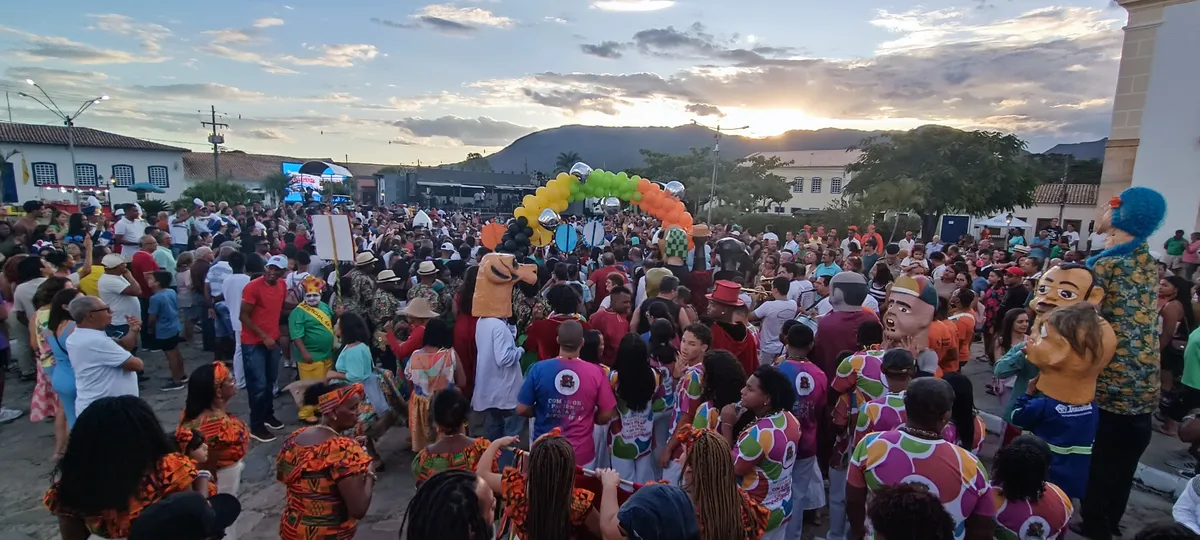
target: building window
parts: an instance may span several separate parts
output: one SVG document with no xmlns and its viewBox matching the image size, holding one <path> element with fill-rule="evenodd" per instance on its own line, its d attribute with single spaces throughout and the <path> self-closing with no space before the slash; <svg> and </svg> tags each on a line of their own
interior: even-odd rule
<svg viewBox="0 0 1200 540">
<path fill-rule="evenodd" d="M 776 214 L 783 214 L 784 212 L 784 208 L 781 206 L 777 206 L 774 210 Z"/>
<path fill-rule="evenodd" d="M 795 214 L 801 210 L 801 208 L 797 207 L 790 207 L 790 213 Z"/>
<path fill-rule="evenodd" d="M 58 185 L 57 168 L 56 164 L 43 162 L 32 163 L 32 171 L 34 182 L 36 186 L 53 186 Z"/>
<path fill-rule="evenodd" d="M 822 179 L 819 177 L 814 177 L 811 181 L 811 186 L 810 193 L 821 193 L 822 183 Z"/>
<path fill-rule="evenodd" d="M 127 187 L 132 186 L 135 182 L 135 175 L 134 168 L 129 165 L 114 165 L 112 168 L 112 177 L 116 180 L 115 187 Z"/>
<path fill-rule="evenodd" d="M 97 167 L 93 164 L 75 164 L 75 185 L 81 187 L 97 187 Z"/>
<path fill-rule="evenodd" d="M 831 178 L 830 189 L 830 194 L 840 194 L 842 191 L 842 178 L 838 177 Z"/>
<path fill-rule="evenodd" d="M 792 189 L 793 193 L 803 193 L 803 185 L 804 177 L 795 177 L 792 185 Z"/>
<path fill-rule="evenodd" d="M 169 187 L 169 176 L 167 167 L 163 166 L 150 166 L 148 169 L 148 174 L 150 183 L 157 187 L 165 189 Z"/>
</svg>

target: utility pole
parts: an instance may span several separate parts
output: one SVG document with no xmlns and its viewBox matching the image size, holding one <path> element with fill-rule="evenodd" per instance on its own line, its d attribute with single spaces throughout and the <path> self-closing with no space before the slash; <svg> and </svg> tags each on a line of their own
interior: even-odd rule
<svg viewBox="0 0 1200 540">
<path fill-rule="evenodd" d="M 12 120 L 12 115 L 11 104 L 9 96 L 10 93 L 6 91 L 5 94 L 6 102 L 6 106 L 8 114 L 8 120 L 11 124 Z"/>
<path fill-rule="evenodd" d="M 201 122 L 202 126 L 211 126 L 212 132 L 207 141 L 213 145 L 214 171 L 214 179 L 220 181 L 219 156 L 219 145 L 224 143 L 224 137 L 216 132 L 218 127 L 227 128 L 228 124 L 217 122 L 217 118 L 215 106 L 211 106 L 211 122 Z"/>
<path fill-rule="evenodd" d="M 1061 180 L 1062 192 L 1060 202 L 1060 209 L 1058 217 L 1059 227 L 1063 227 L 1063 218 L 1065 211 L 1065 206 L 1067 202 L 1067 189 L 1069 175 L 1070 155 L 1064 155 L 1064 173 Z"/>
<path fill-rule="evenodd" d="M 706 222 L 711 223 L 712 221 L 711 215 L 713 206 L 715 203 L 715 186 L 717 179 L 719 159 L 719 146 L 722 130 L 718 124 L 715 128 L 713 155 L 713 166 L 712 177 L 710 187 L 710 199 L 708 203 Z M 751 126 L 744 126 L 735 128 L 728 128 L 723 131 L 734 131 L 747 129 Z M 694 125 L 699 123 L 693 121 Z"/>
</svg>

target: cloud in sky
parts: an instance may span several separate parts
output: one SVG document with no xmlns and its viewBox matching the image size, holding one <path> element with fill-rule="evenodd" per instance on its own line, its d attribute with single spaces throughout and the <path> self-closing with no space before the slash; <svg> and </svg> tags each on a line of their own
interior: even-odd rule
<svg viewBox="0 0 1200 540">
<path fill-rule="evenodd" d="M 173 34 L 171 30 L 164 26 L 156 24 L 138 22 L 128 16 L 117 14 L 93 14 L 87 16 L 95 20 L 94 25 L 88 28 L 116 34 L 135 37 L 140 40 L 144 51 L 148 54 L 158 55 L 162 49 L 162 42 Z"/>
<path fill-rule="evenodd" d="M 424 138 L 435 137 L 443 137 L 459 141 L 464 145 L 479 146 L 497 146 L 506 144 L 514 139 L 534 131 L 535 128 L 497 120 L 488 117 L 468 118 L 453 116 L 444 116 L 436 119 L 408 118 L 394 122 L 394 125 L 402 130 L 403 134 Z"/>
<path fill-rule="evenodd" d="M 489 10 L 477 7 L 461 7 L 448 4 L 431 4 L 424 7 L 411 15 L 408 21 L 399 21 L 375 17 L 370 18 L 370 22 L 398 29 L 412 29 L 429 28 L 449 35 L 460 36 L 470 36 L 482 28 L 511 29 L 516 26 L 516 21 L 508 17 L 497 15 Z"/>
<path fill-rule="evenodd" d="M 259 129 L 254 129 L 242 134 L 243 135 L 254 139 L 279 141 L 288 142 L 294 142 L 294 139 L 288 136 L 280 130 L 275 128 L 263 128 Z"/>
<path fill-rule="evenodd" d="M 677 3 L 672 0 L 594 0 L 591 4 L 591 8 L 605 11 L 628 12 L 642 12 L 657 11 L 669 8 Z"/>
<path fill-rule="evenodd" d="M 24 61 L 37 62 L 60 60 L 84 64 L 111 64 L 156 63 L 164 62 L 170 58 L 154 53 L 144 56 L 120 50 L 99 48 L 62 37 L 46 36 L 37 35 L 6 26 L 0 26 L 0 34 L 12 35 L 23 39 L 26 43 L 12 52 Z"/>
<path fill-rule="evenodd" d="M 618 59 L 624 57 L 622 52 L 626 45 L 613 41 L 605 41 L 598 44 L 584 44 L 580 45 L 581 50 L 586 54 L 602 58 L 613 59 Z"/>
</svg>

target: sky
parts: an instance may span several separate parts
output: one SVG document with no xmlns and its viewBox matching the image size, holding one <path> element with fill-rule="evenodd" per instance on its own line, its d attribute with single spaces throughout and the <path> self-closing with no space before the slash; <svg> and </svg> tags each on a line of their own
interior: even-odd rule
<svg viewBox="0 0 1200 540">
<path fill-rule="evenodd" d="M 930 123 L 1013 132 L 1028 140 L 1031 151 L 1107 136 L 1126 12 L 1108 1 L 1067 0 L 1050 6 L 1036 0 L 844 0 L 824 3 L 792 0 L 453 0 L 437 3 L 420 1 L 214 0 L 198 2 L 55 0 L 52 17 L 43 2 L 13 2 L 0 24 L 0 82 L 13 122 L 54 123 L 55 117 L 19 91 L 46 99 L 25 80 L 33 80 L 68 114 L 99 95 L 111 97 L 85 110 L 74 123 L 205 152 L 210 105 L 216 108 L 228 148 L 252 152 L 375 163 L 460 162 L 468 152 L 493 153 L 524 134 L 561 125 L 672 126 L 691 123 L 747 128 L 741 134 L 766 137 L 797 128 L 907 129 Z"/>
</svg>

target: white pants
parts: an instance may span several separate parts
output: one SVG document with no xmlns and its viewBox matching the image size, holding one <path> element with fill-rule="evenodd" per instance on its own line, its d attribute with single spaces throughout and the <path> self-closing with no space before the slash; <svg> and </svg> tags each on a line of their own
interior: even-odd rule
<svg viewBox="0 0 1200 540">
<path fill-rule="evenodd" d="M 595 448 L 595 458 L 594 463 L 599 468 L 608 468 L 611 466 L 609 445 L 608 443 L 609 429 L 609 423 L 602 425 L 595 425 L 593 431 L 593 444 Z"/>
<path fill-rule="evenodd" d="M 244 461 L 240 461 L 235 464 L 217 471 L 216 475 L 218 490 L 219 493 L 229 494 L 236 497 L 240 489 L 240 478 L 245 466 Z M 237 540 L 238 536 L 238 522 L 240 519 L 225 530 L 225 539 L 230 540 Z"/>
<path fill-rule="evenodd" d="M 793 511 L 792 517 L 786 526 L 788 539 L 801 539 L 805 511 L 820 508 L 825 505 L 825 496 L 824 483 L 817 462 L 817 457 L 813 456 L 805 459 L 797 459 L 792 470 L 792 489 Z"/>
<path fill-rule="evenodd" d="M 615 457 L 611 457 L 611 462 L 612 468 L 620 474 L 621 479 L 627 480 L 637 484 L 644 484 L 658 478 L 654 470 L 655 456 L 651 453 L 644 456 L 631 460 L 623 459 Z"/>
<path fill-rule="evenodd" d="M 682 486 L 682 467 L 676 460 L 671 460 L 663 471 L 661 479 L 673 485 L 678 486 Z"/>
<path fill-rule="evenodd" d="M 240 330 L 234 330 L 235 345 L 235 349 L 233 361 L 233 368 L 236 386 L 240 389 L 244 389 L 246 385 L 244 365 L 242 355 L 242 345 L 240 335 Z"/>
<path fill-rule="evenodd" d="M 830 467 L 829 472 L 829 502 L 830 530 L 825 540 L 847 540 L 849 531 L 849 524 L 846 515 L 846 501 L 847 471 Z"/>
</svg>

